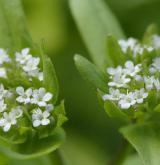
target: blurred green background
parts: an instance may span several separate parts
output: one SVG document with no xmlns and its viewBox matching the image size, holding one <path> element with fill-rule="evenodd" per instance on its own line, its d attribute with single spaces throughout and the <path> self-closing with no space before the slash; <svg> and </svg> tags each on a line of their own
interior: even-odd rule
<svg viewBox="0 0 160 165">
<path fill-rule="evenodd" d="M 22 0 L 27 19 L 29 30 L 35 42 L 40 43 L 44 38 L 47 51 L 54 62 L 60 85 L 60 95 L 61 99 L 65 98 L 66 111 L 69 121 L 64 125 L 67 133 L 67 138 L 65 143 L 62 147 L 63 153 L 70 163 L 74 165 L 102 165 L 106 164 L 107 160 L 111 158 L 120 145 L 121 139 L 118 129 L 122 123 L 108 118 L 104 111 L 100 106 L 97 100 L 96 95 L 90 86 L 86 82 L 82 80 L 74 65 L 73 59 L 74 53 L 80 53 L 89 58 L 89 55 L 74 22 L 73 18 L 72 18 L 67 0 Z M 115 0 L 105 0 L 118 19 L 126 35 L 140 38 L 148 25 L 154 22 L 160 25 L 160 18 L 159 20 L 160 12 L 160 0 L 123 0 L 119 1 Z M 138 163 L 133 162 L 134 165 Z"/>
</svg>

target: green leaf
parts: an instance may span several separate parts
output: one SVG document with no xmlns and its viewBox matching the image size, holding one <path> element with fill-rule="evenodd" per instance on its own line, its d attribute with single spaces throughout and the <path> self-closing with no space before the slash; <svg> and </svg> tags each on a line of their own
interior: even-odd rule
<svg viewBox="0 0 160 165">
<path fill-rule="evenodd" d="M 118 65 L 121 65 L 119 64 L 123 65 L 126 60 L 126 58 L 121 49 L 117 41 L 113 36 L 109 35 L 107 38 L 107 53 L 112 61 L 115 67 Z"/>
<path fill-rule="evenodd" d="M 79 30 L 86 45 L 95 64 L 102 69 L 106 68 L 106 66 L 108 66 L 112 65 L 112 60 L 111 60 L 109 55 L 107 54 L 106 56 L 106 38 L 108 34 L 112 34 L 113 35 L 117 38 L 121 38 L 125 37 L 116 18 L 109 8 L 103 0 L 69 0 L 72 14 L 75 20 Z"/>
<path fill-rule="evenodd" d="M 22 9 L 21 2 L 20 0 L 0 0 L 0 25 L 1 23 L 0 30 L 0 47 L 2 47 L 15 50 L 20 49 L 24 47 L 30 46 L 32 45 L 32 41 L 30 36 L 27 30 L 26 25 L 24 13 Z"/>
<path fill-rule="evenodd" d="M 58 82 L 55 71 L 53 64 L 49 57 L 42 53 L 43 67 L 43 81 L 44 85 L 47 90 L 48 91 L 52 93 L 53 93 L 53 103 L 57 103 L 56 102 L 58 98 L 59 92 L 59 87 Z"/>
<path fill-rule="evenodd" d="M 152 123 L 148 123 L 132 125 L 125 127 L 124 127 L 120 130 L 121 132 L 124 136 L 132 145 L 137 151 L 140 157 L 143 164 L 144 165 L 158 165 L 160 161 L 160 140 L 160 124 L 159 122 L 156 122 Z"/>
<path fill-rule="evenodd" d="M 56 128 L 61 127 L 63 123 L 67 121 L 68 120 L 66 116 L 64 104 L 64 101 L 62 101 L 61 104 L 54 109 L 53 113 L 56 119 L 57 123 L 56 124 Z"/>
<path fill-rule="evenodd" d="M 93 85 L 97 90 L 97 88 L 103 91 L 107 91 L 107 79 L 103 72 L 100 71 L 95 65 L 90 62 L 85 58 L 79 55 L 75 55 L 74 59 L 75 61 L 76 66 L 83 78 Z"/>
<path fill-rule="evenodd" d="M 109 117 L 113 118 L 117 118 L 123 120 L 123 121 L 127 121 L 128 123 L 129 120 L 127 115 L 121 110 L 112 102 L 108 100 L 108 102 L 107 100 L 104 104 L 104 108 Z"/>
<path fill-rule="evenodd" d="M 36 158 L 41 156 L 46 155 L 55 150 L 61 145 L 65 138 L 65 134 L 63 130 L 63 129 L 60 128 L 56 130 L 55 131 L 53 135 L 46 138 L 40 139 L 39 139 L 35 137 L 32 142 L 32 144 L 30 141 L 23 144 L 17 145 L 10 145 L 10 144 L 5 142 L 1 140 L 0 141 L 0 152 L 1 152 L 5 155 L 11 158 L 18 159 L 31 159 Z"/>
</svg>

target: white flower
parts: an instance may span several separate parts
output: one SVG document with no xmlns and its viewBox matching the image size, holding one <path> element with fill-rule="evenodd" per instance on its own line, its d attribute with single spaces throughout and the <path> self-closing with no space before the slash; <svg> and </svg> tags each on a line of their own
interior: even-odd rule
<svg viewBox="0 0 160 165">
<path fill-rule="evenodd" d="M 8 132 L 10 130 L 11 126 L 16 124 L 17 122 L 17 121 L 14 115 L 12 115 L 14 114 L 10 112 L 8 113 L 4 112 L 3 115 L 3 116 L 0 120 L 0 126 L 3 127 L 3 131 L 6 132 Z"/>
<path fill-rule="evenodd" d="M 6 51 L 7 50 L 2 49 L 1 47 L 0 49 L 0 65 L 1 65 L 5 62 L 10 62 L 10 59 Z"/>
<path fill-rule="evenodd" d="M 130 82 L 131 79 L 130 78 L 126 78 L 126 76 L 121 74 L 117 74 L 113 76 L 112 81 L 108 83 L 109 86 L 114 87 L 114 86 L 119 88 L 122 87 L 126 87 L 127 85 L 126 84 Z"/>
<path fill-rule="evenodd" d="M 149 77 L 150 76 L 146 77 L 145 75 L 144 80 L 146 89 L 149 90 L 154 88 L 154 84 L 155 78 L 153 76 Z"/>
<path fill-rule="evenodd" d="M 107 68 L 108 75 L 109 74 L 112 76 L 119 74 L 123 74 L 123 68 L 120 66 L 116 67 L 118 68 L 113 68 L 111 67 Z"/>
<path fill-rule="evenodd" d="M 135 93 L 135 98 L 137 103 L 143 103 L 143 101 L 146 97 L 147 99 L 148 94 L 149 93 L 145 92 L 144 88 L 139 89 L 141 90 L 135 90 L 134 95 Z"/>
<path fill-rule="evenodd" d="M 6 110 L 7 106 L 7 104 L 5 104 L 3 99 L 1 100 L 0 101 L 0 112 L 4 112 Z"/>
<path fill-rule="evenodd" d="M 153 82 L 155 86 L 156 89 L 159 90 L 160 90 L 160 83 L 159 79 L 154 79 Z"/>
<path fill-rule="evenodd" d="M 121 98 L 121 94 L 119 90 L 117 89 L 109 88 L 109 94 L 102 95 L 104 96 L 102 97 L 104 101 L 107 100 L 117 101 Z"/>
<path fill-rule="evenodd" d="M 45 110 L 51 112 L 54 108 L 55 107 L 51 104 L 47 104 L 45 108 L 47 109 Z"/>
<path fill-rule="evenodd" d="M 29 88 L 25 91 L 23 87 L 17 87 L 16 90 L 17 94 L 19 94 L 19 95 L 16 99 L 18 102 L 26 104 L 31 102 L 32 90 L 33 89 Z"/>
<path fill-rule="evenodd" d="M 28 60 L 32 58 L 32 57 L 29 53 L 30 49 L 28 48 L 24 48 L 24 50 L 23 48 L 21 52 L 17 52 L 15 53 L 16 57 L 16 61 L 20 63 L 21 65 L 26 63 Z"/>
<path fill-rule="evenodd" d="M 135 97 L 134 93 L 131 92 L 125 95 L 124 93 L 121 99 L 118 103 L 122 109 L 128 109 L 129 108 L 136 103 Z"/>
<path fill-rule="evenodd" d="M 40 63 L 40 58 L 36 57 L 34 57 L 30 58 L 27 62 L 26 65 L 23 66 L 23 70 L 26 72 L 30 72 L 34 71 L 38 69 L 39 61 Z"/>
<path fill-rule="evenodd" d="M 46 94 L 46 92 L 45 88 L 39 88 L 37 91 L 37 89 L 33 91 L 33 96 L 32 100 L 31 100 L 33 104 L 37 104 L 38 106 L 43 107 L 47 105 L 46 101 L 47 102 L 50 101 L 52 97 L 52 94 L 48 92 Z"/>
<path fill-rule="evenodd" d="M 122 39 L 118 41 L 119 45 L 120 45 L 123 52 L 126 53 L 128 48 L 130 48 L 132 50 L 134 48 L 138 41 L 137 40 L 133 38 L 129 38 L 128 40 L 124 40 Z"/>
<path fill-rule="evenodd" d="M 7 77 L 6 69 L 4 67 L 0 67 L 0 77 L 4 78 L 8 78 Z"/>
<path fill-rule="evenodd" d="M 134 66 L 134 63 L 131 61 L 126 61 L 125 64 L 126 69 L 124 69 L 124 71 L 126 74 L 131 76 L 132 77 L 136 76 L 137 73 L 141 71 L 141 67 L 140 69 L 141 65 L 142 64 L 138 64 Z"/>
<path fill-rule="evenodd" d="M 37 127 L 41 125 L 48 125 L 50 122 L 50 120 L 48 119 L 50 115 L 51 114 L 47 111 L 42 112 L 42 110 L 38 108 L 39 109 L 34 110 L 32 115 L 33 127 Z"/>
<path fill-rule="evenodd" d="M 150 71 L 152 74 L 156 72 L 156 71 L 160 72 L 160 57 L 157 57 L 153 59 L 153 63 L 151 64 Z"/>
<path fill-rule="evenodd" d="M 7 98 L 5 97 L 9 97 L 13 94 L 7 90 L 5 90 L 3 84 L 0 84 L 0 99 Z"/>
<path fill-rule="evenodd" d="M 156 35 L 153 35 L 152 39 L 152 43 L 154 48 L 160 48 L 160 36 Z"/>
<path fill-rule="evenodd" d="M 20 118 L 23 114 L 23 110 L 21 106 L 18 106 L 14 108 L 13 107 L 10 113 L 12 113 L 15 118 Z"/>
</svg>

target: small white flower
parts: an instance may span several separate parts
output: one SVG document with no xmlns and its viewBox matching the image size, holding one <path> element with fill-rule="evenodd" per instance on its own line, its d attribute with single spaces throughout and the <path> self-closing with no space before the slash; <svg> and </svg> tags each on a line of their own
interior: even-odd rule
<svg viewBox="0 0 160 165">
<path fill-rule="evenodd" d="M 5 89 L 4 88 L 3 84 L 0 84 L 0 99 L 6 98 L 11 96 L 12 94 L 12 93 Z"/>
<path fill-rule="evenodd" d="M 0 101 L 0 112 L 4 112 L 6 110 L 7 106 L 7 104 L 5 104 L 3 99 L 1 100 Z"/>
<path fill-rule="evenodd" d="M 1 48 L 0 49 L 0 65 L 1 65 L 5 62 L 10 62 L 10 59 L 7 53 L 7 51 Z"/>
<path fill-rule="evenodd" d="M 134 95 L 135 93 L 135 98 L 137 103 L 143 103 L 143 101 L 146 97 L 147 99 L 148 94 L 149 93 L 145 92 L 144 88 L 143 88 L 139 90 L 135 90 Z"/>
<path fill-rule="evenodd" d="M 46 111 L 51 112 L 53 109 L 54 111 L 54 106 L 51 104 L 47 104 L 45 108 L 46 108 Z"/>
<path fill-rule="evenodd" d="M 32 90 L 33 89 L 29 88 L 25 91 L 23 87 L 17 87 L 16 90 L 17 94 L 19 95 L 16 99 L 18 102 L 26 104 L 31 102 Z"/>
<path fill-rule="evenodd" d="M 160 48 L 160 36 L 156 35 L 153 35 L 152 39 L 152 43 L 154 48 Z"/>
<path fill-rule="evenodd" d="M 122 109 L 128 109 L 129 108 L 136 103 L 135 97 L 134 93 L 131 92 L 125 95 L 124 93 L 121 99 L 118 103 Z"/>
<path fill-rule="evenodd" d="M 107 68 L 108 75 L 109 74 L 112 76 L 119 74 L 121 74 L 119 75 L 123 74 L 123 68 L 120 66 L 116 67 L 118 68 L 113 68 L 111 67 Z"/>
<path fill-rule="evenodd" d="M 117 101 L 121 98 L 121 94 L 119 90 L 117 89 L 109 88 L 109 94 L 102 95 L 104 96 L 102 97 L 104 101 L 108 100 Z"/>
<path fill-rule="evenodd" d="M 26 72 L 30 72 L 34 71 L 38 69 L 39 61 L 40 63 L 40 58 L 36 57 L 34 57 L 30 58 L 27 62 L 26 65 L 23 66 L 23 70 Z"/>
<path fill-rule="evenodd" d="M 13 107 L 10 113 L 12 113 L 15 118 L 20 118 L 23 114 L 23 110 L 21 106 L 18 106 L 14 108 Z"/>
<path fill-rule="evenodd" d="M 153 63 L 151 64 L 150 71 L 152 74 L 156 72 L 156 71 L 160 72 L 160 57 L 157 57 L 153 59 Z"/>
<path fill-rule="evenodd" d="M 6 69 L 4 67 L 0 67 L 0 77 L 3 78 L 7 78 L 7 76 Z"/>
<path fill-rule="evenodd" d="M 146 77 L 145 75 L 144 80 L 146 89 L 149 90 L 154 88 L 154 84 L 155 78 L 153 76 L 149 77 L 150 76 Z"/>
<path fill-rule="evenodd" d="M 20 63 L 21 65 L 26 63 L 28 60 L 32 58 L 32 57 L 29 53 L 30 49 L 28 48 L 24 48 L 24 50 L 23 48 L 21 52 L 17 52 L 15 53 L 16 57 L 16 61 Z"/>
<path fill-rule="evenodd" d="M 3 116 L 0 120 L 0 126 L 3 127 L 3 131 L 6 132 L 8 132 L 10 130 L 11 126 L 16 124 L 17 122 L 17 121 L 14 115 L 12 115 L 14 114 L 10 112 L 8 113 L 4 112 L 3 115 Z"/>
<path fill-rule="evenodd" d="M 33 97 L 31 101 L 33 104 L 37 104 L 38 106 L 43 107 L 47 105 L 46 101 L 47 102 L 50 101 L 52 97 L 52 94 L 48 92 L 46 94 L 46 92 L 45 88 L 39 88 L 38 90 L 34 90 L 33 93 Z"/>
<path fill-rule="evenodd" d="M 155 86 L 155 87 L 159 92 L 160 88 L 160 83 L 159 79 L 154 79 L 153 82 Z"/>
<path fill-rule="evenodd" d="M 120 45 L 123 52 L 126 53 L 128 48 L 130 48 L 132 50 L 134 48 L 138 41 L 137 40 L 133 38 L 129 38 L 128 40 L 124 40 L 122 39 L 118 41 L 119 45 Z"/>
<path fill-rule="evenodd" d="M 141 71 L 141 70 L 140 66 L 141 68 L 141 64 L 133 65 L 135 64 L 131 61 L 126 61 L 125 65 L 126 69 L 125 67 L 124 71 L 126 74 L 131 76 L 132 77 L 137 76 L 135 75 Z"/>
<path fill-rule="evenodd" d="M 34 110 L 32 115 L 33 127 L 37 127 L 41 125 L 48 125 L 50 122 L 50 120 L 48 119 L 50 115 L 51 114 L 47 111 L 42 112 L 42 110 L 38 108 L 39 109 Z"/>
<path fill-rule="evenodd" d="M 108 83 L 109 86 L 114 87 L 114 86 L 119 88 L 122 87 L 126 87 L 127 85 L 126 84 L 130 82 L 131 79 L 130 78 L 126 78 L 126 76 L 121 74 L 117 74 L 113 76 L 112 81 Z"/>
</svg>

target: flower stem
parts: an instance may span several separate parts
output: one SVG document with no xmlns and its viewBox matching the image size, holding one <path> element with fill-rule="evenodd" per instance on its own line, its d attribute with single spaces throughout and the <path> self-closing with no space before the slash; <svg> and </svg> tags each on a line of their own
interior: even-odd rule
<svg viewBox="0 0 160 165">
<path fill-rule="evenodd" d="M 121 145 L 116 154 L 113 158 L 109 164 L 110 165 L 122 165 L 124 161 L 125 160 L 129 150 L 130 146 L 130 145 L 127 140 L 126 141 L 123 137 Z"/>
</svg>

